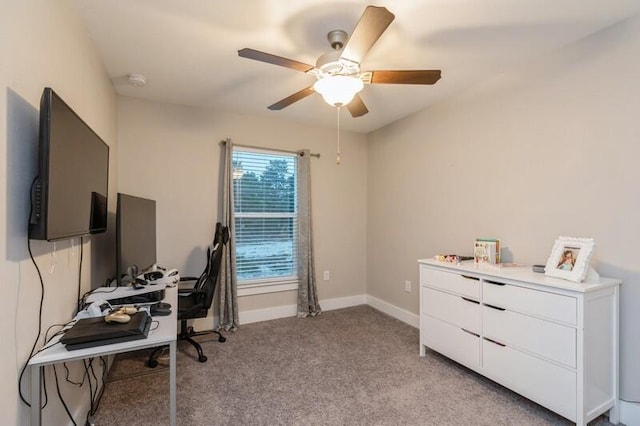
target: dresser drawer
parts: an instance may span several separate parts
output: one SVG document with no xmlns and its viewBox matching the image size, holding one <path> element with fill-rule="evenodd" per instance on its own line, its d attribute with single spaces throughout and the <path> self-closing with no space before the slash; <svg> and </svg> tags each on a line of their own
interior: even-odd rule
<svg viewBox="0 0 640 426">
<path fill-rule="evenodd" d="M 421 287 L 422 309 L 422 314 L 426 314 L 454 325 L 479 334 L 480 332 L 480 320 L 481 314 L 479 302 L 468 298 L 425 287 Z"/>
<path fill-rule="evenodd" d="M 479 299 L 480 295 L 480 281 L 478 278 L 455 273 L 432 270 L 421 265 L 420 274 L 420 282 L 421 286 L 427 286 L 441 289 L 450 292 L 469 297 Z"/>
<path fill-rule="evenodd" d="M 483 290 L 483 301 L 487 304 L 509 309 L 509 310 L 549 319 L 573 325 L 577 325 L 577 302 L 575 298 L 511 285 L 488 280 L 483 280 L 482 288 Z"/>
<path fill-rule="evenodd" d="M 508 345 L 528 351 L 563 364 L 572 368 L 576 368 L 576 329 L 571 327 L 551 322 L 506 310 L 498 310 L 484 305 L 482 311 L 484 336 Z"/>
<path fill-rule="evenodd" d="M 542 405 L 575 422 L 577 409 L 576 404 L 576 373 L 570 370 L 529 355 L 508 346 L 500 346 L 484 339 L 482 343 L 484 373 L 490 378 L 518 393 Z"/>
<path fill-rule="evenodd" d="M 434 318 L 425 315 L 421 317 L 420 335 L 422 344 L 476 371 L 479 367 L 480 351 L 480 337 L 460 328 Z"/>
</svg>

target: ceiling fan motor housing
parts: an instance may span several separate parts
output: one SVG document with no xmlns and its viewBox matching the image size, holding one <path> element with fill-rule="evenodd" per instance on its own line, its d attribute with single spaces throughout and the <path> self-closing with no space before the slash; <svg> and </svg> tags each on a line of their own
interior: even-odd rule
<svg viewBox="0 0 640 426">
<path fill-rule="evenodd" d="M 327 33 L 327 38 L 334 50 L 328 52 L 320 56 L 316 63 L 316 69 L 320 71 L 317 76 L 319 78 L 335 75 L 357 75 L 360 71 L 360 67 L 358 63 L 352 62 L 341 58 L 343 48 L 348 38 L 348 36 L 346 32 L 342 30 L 334 30 Z"/>
<path fill-rule="evenodd" d="M 331 75 L 337 74 L 341 73 L 342 67 L 340 61 L 340 57 L 342 50 L 335 50 L 327 52 L 319 57 L 316 63 L 316 68 L 322 71 L 322 74 Z"/>
<path fill-rule="evenodd" d="M 335 50 L 341 50 L 344 46 L 347 40 L 347 33 L 342 30 L 334 30 L 327 33 L 327 38 L 330 43 L 331 47 Z"/>
</svg>

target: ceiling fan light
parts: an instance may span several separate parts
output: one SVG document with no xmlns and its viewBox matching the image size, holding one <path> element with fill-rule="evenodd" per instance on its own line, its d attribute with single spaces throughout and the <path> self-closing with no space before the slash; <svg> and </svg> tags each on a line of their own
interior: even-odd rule
<svg viewBox="0 0 640 426">
<path fill-rule="evenodd" d="M 333 75 L 335 76 L 328 76 L 318 80 L 313 87 L 315 91 L 321 94 L 325 102 L 333 106 L 341 106 L 349 104 L 354 96 L 363 89 L 364 85 L 361 79 L 353 76 Z"/>
</svg>

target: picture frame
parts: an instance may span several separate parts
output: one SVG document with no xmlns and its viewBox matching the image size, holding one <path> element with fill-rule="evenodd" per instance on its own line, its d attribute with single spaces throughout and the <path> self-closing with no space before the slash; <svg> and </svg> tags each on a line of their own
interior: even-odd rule
<svg viewBox="0 0 640 426">
<path fill-rule="evenodd" d="M 581 282 L 585 279 L 590 268 L 590 262 L 596 242 L 591 238 L 577 238 L 560 236 L 555 242 L 545 267 L 545 275 L 547 276 L 560 278 L 576 282 Z"/>
</svg>

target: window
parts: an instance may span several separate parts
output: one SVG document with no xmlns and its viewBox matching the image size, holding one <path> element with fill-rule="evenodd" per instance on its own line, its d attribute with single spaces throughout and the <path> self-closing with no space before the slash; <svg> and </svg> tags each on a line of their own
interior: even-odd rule
<svg viewBox="0 0 640 426">
<path fill-rule="evenodd" d="M 261 286 L 269 284 L 297 283 L 298 212 L 296 190 L 296 154 L 279 153 L 236 147 L 233 153 L 233 180 L 237 277 L 239 286 Z"/>
</svg>

